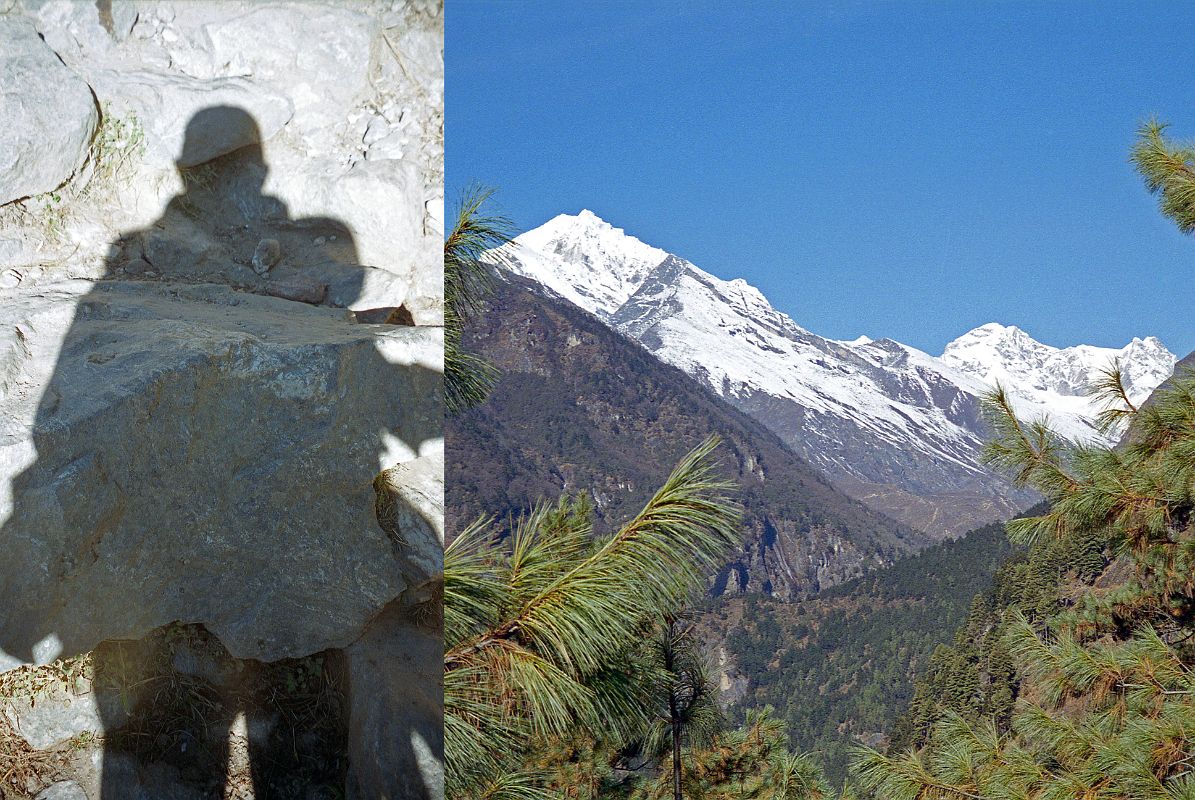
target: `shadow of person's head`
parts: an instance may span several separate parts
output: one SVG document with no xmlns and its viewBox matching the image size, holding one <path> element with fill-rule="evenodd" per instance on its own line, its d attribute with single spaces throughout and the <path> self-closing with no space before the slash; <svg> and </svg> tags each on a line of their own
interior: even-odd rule
<svg viewBox="0 0 1195 800">
<path fill-rule="evenodd" d="M 257 167 L 248 171 L 256 182 L 256 189 L 260 194 L 267 172 L 261 142 L 261 130 L 255 118 L 245 109 L 234 106 L 220 105 L 202 109 L 191 117 L 186 126 L 181 150 L 174 164 L 185 178 L 193 170 L 229 153 L 240 152 L 242 156 L 241 164 Z"/>
<path fill-rule="evenodd" d="M 191 217 L 209 220 L 212 225 L 257 225 L 285 220 L 288 214 L 285 204 L 277 198 L 264 194 L 264 188 L 269 172 L 263 149 L 261 129 L 254 117 L 247 110 L 234 106 L 220 105 L 202 109 L 193 115 L 186 125 L 183 141 L 175 165 L 183 182 L 185 199 L 197 213 Z"/>
<path fill-rule="evenodd" d="M 361 266 L 354 238 L 346 222 L 326 216 L 293 217 L 285 201 L 268 191 L 268 187 L 306 202 L 317 196 L 328 197 L 328 176 L 307 174 L 305 163 L 288 158 L 283 171 L 272 177 L 261 128 L 252 114 L 239 106 L 219 105 L 201 109 L 188 121 L 175 162 L 184 190 L 171 200 L 159 220 L 135 237 L 142 249 L 125 260 L 141 259 L 136 268 L 165 276 L 228 284 L 257 293 L 315 305 L 351 307 L 363 296 L 366 268 Z"/>
</svg>

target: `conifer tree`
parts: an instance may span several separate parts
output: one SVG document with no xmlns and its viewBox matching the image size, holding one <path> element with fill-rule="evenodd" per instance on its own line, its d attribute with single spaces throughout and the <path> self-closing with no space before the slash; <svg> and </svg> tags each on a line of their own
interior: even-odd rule
<svg viewBox="0 0 1195 800">
<path fill-rule="evenodd" d="M 684 773 L 682 751 L 685 746 L 695 747 L 708 745 L 722 725 L 721 714 L 716 701 L 717 688 L 692 633 L 693 623 L 684 617 L 668 615 L 658 626 L 651 650 L 662 679 L 655 692 L 658 702 L 658 710 L 649 727 L 644 746 L 646 752 L 657 755 L 667 751 L 670 757 L 673 792 L 673 800 L 683 800 Z"/>
<path fill-rule="evenodd" d="M 1195 534 L 1190 517 L 1195 501 L 1195 376 L 1178 376 L 1142 408 L 1121 404 L 1119 419 L 1130 426 L 1123 447 L 1112 448 L 1066 442 L 1041 422 L 1018 419 L 1006 394 L 998 387 L 986 400 L 997 438 L 986 451 L 990 460 L 1044 493 L 1051 503 L 1046 513 L 1010 522 L 1009 534 L 1024 542 L 1069 539 L 1089 548 L 1091 542 L 1108 542 L 1120 568 L 1128 576 L 1115 591 L 1089 592 L 1044 622 L 1015 611 L 1009 614 L 1004 642 L 1028 686 L 1012 713 L 1011 730 L 1003 734 L 992 717 L 974 722 L 952 711 L 934 726 L 929 747 L 889 756 L 867 749 L 860 751 L 852 770 L 862 785 L 882 800 L 913 800 L 917 798 L 1125 798 L 1157 800 L 1195 797 L 1195 648 Z"/>
<path fill-rule="evenodd" d="M 831 793 L 819 768 L 810 758 L 790 751 L 783 722 L 774 716 L 774 709 L 767 707 L 748 710 L 743 726 L 719 733 L 707 746 L 686 748 L 685 755 L 688 773 L 684 796 L 688 800 L 829 800 Z M 631 800 L 664 800 L 674 796 L 671 775 L 664 771 L 656 780 L 638 788 L 631 793 Z"/>
<path fill-rule="evenodd" d="M 1165 136 L 1167 125 L 1152 118 L 1139 128 L 1137 141 L 1132 151 L 1131 160 L 1145 179 L 1148 190 L 1158 196 L 1161 212 L 1172 219 L 1183 233 L 1195 232 L 1195 148 L 1190 144 L 1174 142 Z"/>
<path fill-rule="evenodd" d="M 477 356 L 464 351 L 462 346 L 463 326 L 468 316 L 478 311 L 483 300 L 491 289 L 489 268 L 481 261 L 483 254 L 500 249 L 510 243 L 511 223 L 505 216 L 483 213 L 482 208 L 492 198 L 493 190 L 473 185 L 464 192 L 459 203 L 455 224 L 444 244 L 445 403 L 448 413 L 454 414 L 476 405 L 484 400 L 494 384 L 496 373 L 492 366 Z"/>
<path fill-rule="evenodd" d="M 566 500 L 539 508 L 519 521 L 505 546 L 497 544 L 495 527 L 483 519 L 463 532 L 445 551 L 445 721 L 448 794 L 455 798 L 546 797 L 544 772 L 526 768 L 530 742 L 587 731 L 620 744 L 641 737 L 649 725 L 653 689 L 668 682 L 652 659 L 643 657 L 642 642 L 660 618 L 676 614 L 737 543 L 738 506 L 729 497 L 733 486 L 715 477 L 712 453 L 718 441 L 712 437 L 684 458 L 640 513 L 608 537 L 594 537 L 586 500 Z"/>
</svg>

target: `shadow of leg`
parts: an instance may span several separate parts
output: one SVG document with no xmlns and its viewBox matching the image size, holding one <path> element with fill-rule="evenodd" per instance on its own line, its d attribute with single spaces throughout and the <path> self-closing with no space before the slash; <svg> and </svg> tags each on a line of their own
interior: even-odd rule
<svg viewBox="0 0 1195 800">
<path fill-rule="evenodd" d="M 344 688 L 345 660 L 342 652 L 333 650 L 298 659 L 291 659 L 265 664 L 255 663 L 244 675 L 252 681 L 250 690 L 243 695 L 242 714 L 244 722 L 234 729 L 234 754 L 238 737 L 244 736 L 257 800 L 335 800 L 342 797 L 347 762 Z"/>
<path fill-rule="evenodd" d="M 211 637 L 195 626 L 168 626 L 141 640 L 104 642 L 94 653 L 95 690 L 105 729 L 101 779 L 103 800 L 141 800 L 148 798 L 224 798 L 230 719 L 217 679 L 227 655 Z"/>
</svg>

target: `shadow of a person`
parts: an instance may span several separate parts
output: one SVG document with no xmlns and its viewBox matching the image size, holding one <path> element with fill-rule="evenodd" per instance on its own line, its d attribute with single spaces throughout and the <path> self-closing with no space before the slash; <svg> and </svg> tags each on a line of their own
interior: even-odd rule
<svg viewBox="0 0 1195 800">
<path fill-rule="evenodd" d="M 400 369 L 371 348 L 351 363 L 311 364 L 302 346 L 285 356 L 257 349 L 259 340 L 284 329 L 276 320 L 221 348 L 237 372 L 274 359 L 275 385 L 259 390 L 226 374 L 196 376 L 213 343 L 189 341 L 169 317 L 181 296 L 200 305 L 219 295 L 218 313 L 233 314 L 238 293 L 253 293 L 311 306 L 346 308 L 360 297 L 364 275 L 349 228 L 334 219 L 292 219 L 284 202 L 261 192 L 267 172 L 254 119 L 241 108 L 205 108 L 189 122 L 179 166 L 186 188 L 151 227 L 120 236 L 112 249 L 104 276 L 79 299 L 64 331 L 39 331 L 60 341 L 55 367 L 38 404 L 31 437 L 37 458 L 13 479 L 8 519 L 0 497 L 0 551 L 9 562 L 0 607 L 0 660 L 42 663 L 175 621 L 203 623 L 213 605 L 241 603 L 213 633 L 242 643 L 247 631 L 269 629 L 280 641 L 328 621 L 321 598 L 346 591 L 327 564 L 341 555 L 335 533 L 326 529 L 328 517 L 359 518 L 364 504 L 377 531 L 376 558 L 360 559 L 359 608 L 376 612 L 392 597 L 369 596 L 370 578 L 407 574 L 395 561 L 404 542 L 374 519 L 372 480 L 395 443 L 410 456 L 441 435 L 442 372 L 408 363 Z M 121 400 L 121 381 L 141 381 L 150 395 L 117 423 L 94 424 L 98 412 Z M 143 796 L 126 771 L 103 770 L 103 799 Z M 196 162 L 212 135 L 247 143 L 215 160 Z M 403 321 L 403 310 L 397 306 L 359 315 L 358 321 Z M 126 670 L 103 661 L 113 648 L 97 649 L 96 676 Z M 278 796 L 255 775 L 255 798 Z M 317 433 L 304 439 L 299 427 L 315 414 Z M 227 754 L 226 732 L 207 750 Z M 105 718 L 105 729 L 127 722 L 123 713 Z M 205 499 L 201 493 L 215 485 L 228 495 Z M 295 305 L 294 328 L 309 324 Z M 361 381 L 362 374 L 392 376 L 380 381 Z M 336 401 L 355 391 L 351 408 Z M 280 449 L 299 453 L 293 460 L 279 457 Z M 278 513 L 287 500 L 296 513 Z M 227 619 L 244 619 L 243 630 Z"/>
</svg>

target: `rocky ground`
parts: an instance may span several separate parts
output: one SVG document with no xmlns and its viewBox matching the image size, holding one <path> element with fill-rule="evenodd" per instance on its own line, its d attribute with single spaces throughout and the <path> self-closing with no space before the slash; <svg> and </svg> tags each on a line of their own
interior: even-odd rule
<svg viewBox="0 0 1195 800">
<path fill-rule="evenodd" d="M 443 530 L 441 399 L 442 346 L 443 116 L 442 4 L 432 1 L 325 3 L 0 0 L 0 268 L 0 640 L 0 798 L 431 797 L 443 792 L 438 605 Z"/>
</svg>

